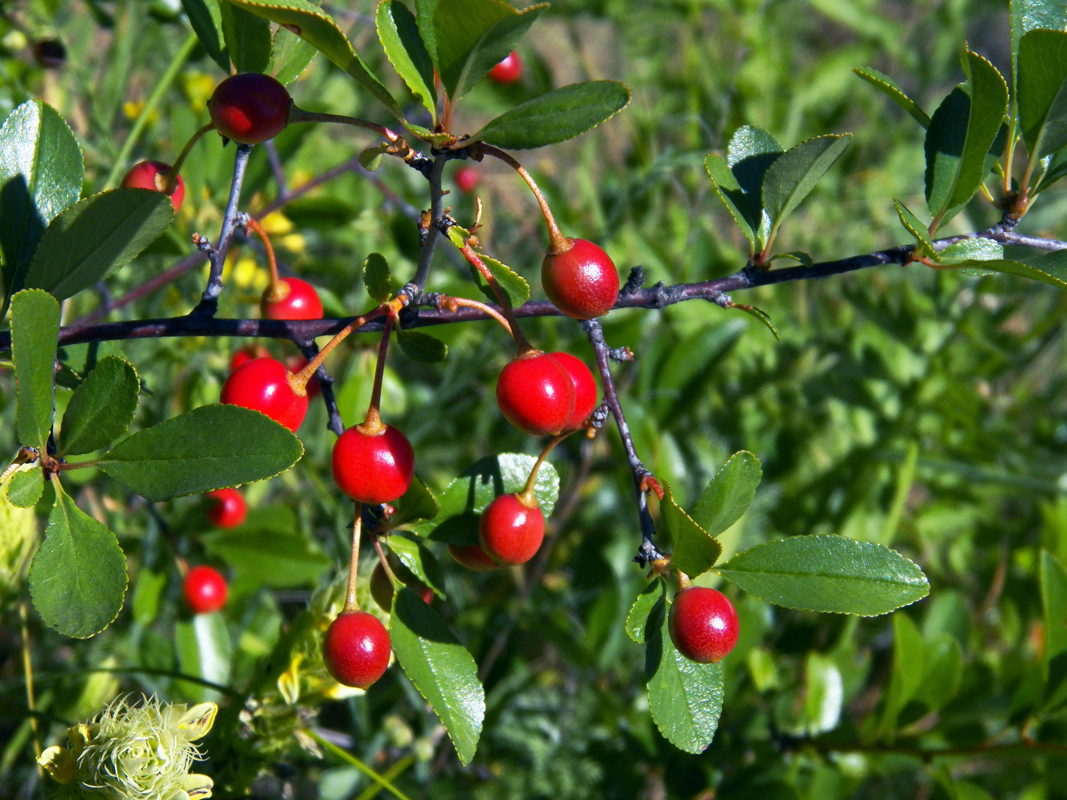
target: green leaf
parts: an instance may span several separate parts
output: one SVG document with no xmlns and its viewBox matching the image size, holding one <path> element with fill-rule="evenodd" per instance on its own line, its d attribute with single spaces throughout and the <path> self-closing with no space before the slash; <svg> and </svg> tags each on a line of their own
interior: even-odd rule
<svg viewBox="0 0 1067 800">
<path fill-rule="evenodd" d="M 841 716 L 843 696 L 841 670 L 833 659 L 809 650 L 805 662 L 805 687 L 803 713 L 804 729 L 811 736 L 831 730 L 837 726 Z"/>
<path fill-rule="evenodd" d="M 750 452 L 741 451 L 731 456 L 707 487 L 691 512 L 692 519 L 712 536 L 717 536 L 728 529 L 744 515 L 753 499 L 762 477 L 760 460 Z"/>
<path fill-rule="evenodd" d="M 916 240 L 916 250 L 915 254 L 916 260 L 923 258 L 931 258 L 938 259 L 935 248 L 926 226 L 899 200 L 894 199 L 895 206 L 902 224 Z"/>
<path fill-rule="evenodd" d="M 768 168 L 764 176 L 762 186 L 762 205 L 771 219 L 772 230 L 776 229 L 787 215 L 794 211 L 843 152 L 851 141 L 851 134 L 818 136 L 796 145 L 778 157 Z"/>
<path fill-rule="evenodd" d="M 416 18 L 400 0 L 380 0 L 375 17 L 378 36 L 387 57 L 394 68 L 420 103 L 429 111 L 435 126 L 437 122 L 437 97 L 435 89 L 434 64 L 421 38 Z"/>
<path fill-rule="evenodd" d="M 272 477 L 291 467 L 303 455 L 303 446 L 292 432 L 259 412 L 237 406 L 216 404 L 197 408 L 128 437 L 97 462 L 98 467 L 132 491 L 150 500 L 156 501 L 248 483 Z"/>
<path fill-rule="evenodd" d="M 382 83 L 371 71 L 330 16 L 305 0 L 229 0 L 232 4 L 284 26 L 314 46 L 332 62 L 353 77 L 361 85 L 372 93 L 388 110 L 402 120 L 403 116 L 396 102 Z"/>
<path fill-rule="evenodd" d="M 323 553 L 318 544 L 299 532 L 293 519 L 291 529 L 287 531 L 265 529 L 250 520 L 238 528 L 214 531 L 200 537 L 207 552 L 225 562 L 234 568 L 233 590 L 236 595 L 246 591 L 253 592 L 264 586 L 275 588 L 289 588 L 304 585 L 313 585 L 332 565 L 331 559 Z"/>
<path fill-rule="evenodd" d="M 809 268 L 814 267 L 814 261 L 808 253 L 801 251 L 792 251 L 774 254 L 766 263 L 772 263 L 776 260 L 783 259 L 789 259 L 796 262 L 802 266 Z"/>
<path fill-rule="evenodd" d="M 894 615 L 893 620 L 894 644 L 892 669 L 881 726 L 884 735 L 892 739 L 900 712 L 911 699 L 915 697 L 922 687 L 925 676 L 925 668 L 924 663 L 926 648 L 920 632 L 913 621 L 904 613 Z"/>
<path fill-rule="evenodd" d="M 1041 193 L 1054 183 L 1067 174 L 1067 147 L 1043 159 L 1044 168 L 1039 181 L 1033 191 L 1034 195 Z"/>
<path fill-rule="evenodd" d="M 445 591 L 444 575 L 437 560 L 420 539 L 405 533 L 394 532 L 384 540 L 388 547 L 399 559 L 416 577 L 433 590 L 436 595 L 443 599 L 448 599 Z"/>
<path fill-rule="evenodd" d="M 45 624 L 64 635 L 76 638 L 88 638 L 105 629 L 117 616 L 122 606 L 127 583 L 126 560 L 115 536 L 108 528 L 79 509 L 55 480 L 56 501 L 50 514 L 44 540 L 34 558 L 29 573 L 30 591 L 33 603 Z"/>
<path fill-rule="evenodd" d="M 229 0 L 219 0 L 221 16 L 221 25 L 229 56 L 237 72 L 263 72 L 267 69 L 270 59 L 272 43 L 269 23 L 264 19 L 233 3 Z"/>
<path fill-rule="evenodd" d="M 472 137 L 472 141 L 481 141 L 508 150 L 537 148 L 575 138 L 610 118 L 628 105 L 631 93 L 622 83 L 603 80 L 566 85 L 513 108 L 492 120 Z"/>
<path fill-rule="evenodd" d="M 59 453 L 64 454 L 84 454 L 108 447 L 127 431 L 137 407 L 140 384 L 136 371 L 129 363 L 115 356 L 108 356 L 100 360 L 74 392 L 65 411 L 59 437 Z"/>
<path fill-rule="evenodd" d="M 301 38 L 287 28 L 279 26 L 274 32 L 272 41 L 270 61 L 266 72 L 272 75 L 281 83 L 287 85 L 297 78 L 309 65 L 318 51 L 312 44 Z"/>
<path fill-rule="evenodd" d="M 649 618 L 654 608 L 665 601 L 667 587 L 665 581 L 659 578 L 654 578 L 638 596 L 629 613 L 625 625 L 626 631 L 629 637 L 638 644 L 645 643 L 648 636 L 659 636 L 659 627 L 650 630 L 648 626 Z"/>
<path fill-rule="evenodd" d="M 929 593 L 929 581 L 917 565 L 887 547 L 834 535 L 811 535 L 772 540 L 736 555 L 715 570 L 744 590 L 774 604 L 802 610 L 870 616 L 883 614 L 921 599 Z"/>
<path fill-rule="evenodd" d="M 721 554 L 721 547 L 718 541 L 702 528 L 679 507 L 674 500 L 669 486 L 664 482 L 664 497 L 660 504 L 660 516 L 671 540 L 672 548 L 670 559 L 672 568 L 676 568 L 690 577 L 695 577 L 705 572 L 715 564 Z"/>
<path fill-rule="evenodd" d="M 1003 248 L 998 242 L 982 237 L 968 237 L 956 242 L 941 250 L 936 256 L 939 263 L 950 266 L 1002 260 L 1004 255 Z"/>
<path fill-rule="evenodd" d="M 721 713 L 724 696 L 722 663 L 702 664 L 691 661 L 679 653 L 671 640 L 668 629 L 668 604 L 662 597 L 653 607 L 646 624 L 646 672 L 649 706 L 653 720 L 664 737 L 676 747 L 688 753 L 698 754 L 704 751 L 713 740 Z"/>
<path fill-rule="evenodd" d="M 130 610 L 134 620 L 142 625 L 150 625 L 155 622 L 159 614 L 162 596 L 169 582 L 169 576 L 164 570 L 155 570 L 142 566 L 137 573 L 130 606 Z"/>
<path fill-rule="evenodd" d="M 965 51 L 965 58 L 970 70 L 970 79 L 967 84 L 969 92 L 960 87 L 953 90 L 934 113 L 925 141 L 926 165 L 926 196 L 931 213 L 938 222 L 944 222 L 975 194 L 988 173 L 987 157 L 999 134 L 1007 107 L 1008 96 L 1006 83 L 996 68 L 985 59 L 970 51 Z"/>
<path fill-rule="evenodd" d="M 1045 639 L 1043 654 L 1043 664 L 1047 674 L 1048 665 L 1058 656 L 1067 651 L 1067 570 L 1059 560 L 1050 552 L 1042 550 L 1040 561 L 1040 583 Z"/>
<path fill-rule="evenodd" d="M 4 309 L 11 295 L 23 287 L 23 279 L 44 230 L 57 215 L 77 201 L 81 190 L 84 171 L 81 152 L 73 133 L 59 114 L 44 102 L 31 100 L 17 107 L 5 120 L 0 130 L 0 252 L 3 256 Z"/>
<path fill-rule="evenodd" d="M 439 0 L 415 0 L 416 20 L 421 38 L 433 64 L 437 65 L 437 53 L 434 23 L 434 14 Z"/>
<path fill-rule="evenodd" d="M 379 253 L 371 253 L 366 258 L 363 269 L 363 276 L 365 288 L 372 299 L 379 303 L 384 303 L 392 297 L 393 292 L 389 265 L 385 258 Z"/>
<path fill-rule="evenodd" d="M 437 499 L 416 474 L 407 491 L 394 505 L 396 510 L 388 522 L 389 528 L 397 528 L 413 521 L 433 519 L 439 512 L 440 508 Z"/>
<path fill-rule="evenodd" d="M 1017 86 L 1018 62 L 1022 37 L 1029 31 L 1034 29 L 1063 30 L 1067 27 L 1067 5 L 1061 0 L 1010 0 L 1011 45 L 1013 72 L 1013 86 Z"/>
<path fill-rule="evenodd" d="M 224 72 L 229 73 L 230 69 L 230 61 L 223 36 L 222 21 L 218 0 L 181 0 L 181 4 L 189 19 L 190 23 L 200 42 L 209 56 Z"/>
<path fill-rule="evenodd" d="M 19 508 L 30 508 L 36 505 L 43 495 L 44 481 L 42 468 L 34 464 L 31 468 L 18 471 L 12 475 L 7 488 L 7 497 L 11 504 Z"/>
<path fill-rule="evenodd" d="M 1061 289 L 1067 289 L 1067 251 L 1057 251 L 1021 262 L 1009 261 L 996 261 L 984 262 L 980 265 L 982 270 L 1015 275 L 1043 282 Z"/>
<path fill-rule="evenodd" d="M 391 145 L 387 144 L 383 144 L 378 146 L 368 148 L 361 150 L 358 156 L 361 166 L 369 172 L 373 172 L 378 169 L 385 153 L 390 149 Z"/>
<path fill-rule="evenodd" d="M 931 121 L 929 116 L 898 86 L 892 78 L 875 69 L 868 67 L 856 67 L 852 71 L 863 79 L 883 92 L 906 111 L 925 128 L 929 127 Z"/>
<path fill-rule="evenodd" d="M 448 351 L 447 345 L 438 338 L 420 331 L 407 331 L 397 329 L 397 335 L 399 344 L 404 353 L 414 361 L 421 363 L 436 363 L 446 359 Z"/>
<path fill-rule="evenodd" d="M 509 267 L 496 260 L 483 254 L 478 254 L 481 259 L 495 279 L 508 301 L 511 308 L 517 308 L 527 301 L 531 294 L 528 282 Z M 498 302 L 497 296 L 486 279 L 479 270 L 468 262 L 471 275 L 480 290 L 492 302 Z"/>
<path fill-rule="evenodd" d="M 164 193 L 143 189 L 115 189 L 86 198 L 57 216 L 44 233 L 25 278 L 25 287 L 44 289 L 62 300 L 94 285 L 112 271 L 130 262 L 165 231 L 173 219 L 174 211 L 169 198 Z"/>
<path fill-rule="evenodd" d="M 768 240 L 772 221 L 762 206 L 762 188 L 765 175 L 771 166 L 783 152 L 783 148 L 771 134 L 761 128 L 746 125 L 735 132 L 728 146 L 727 163 L 743 196 L 745 217 L 753 232 L 757 248 L 762 248 Z"/>
<path fill-rule="evenodd" d="M 224 687 L 229 682 L 232 664 L 232 643 L 222 613 L 194 614 L 191 619 L 180 620 L 175 626 L 175 642 L 180 670 L 186 675 L 202 679 Z M 182 690 L 192 701 L 199 702 L 219 699 L 219 692 L 198 683 L 182 683 Z"/>
<path fill-rule="evenodd" d="M 463 765 L 469 764 L 474 757 L 485 714 L 484 688 L 478 678 L 476 662 L 434 610 L 413 591 L 405 587 L 395 593 L 389 627 L 393 649 L 401 666 L 420 693 L 429 703 L 444 725 Z"/>
<path fill-rule="evenodd" d="M 751 305 L 735 304 L 729 307 L 748 314 L 758 320 L 768 328 L 777 341 L 781 341 L 781 337 L 768 314 L 761 309 Z"/>
<path fill-rule="evenodd" d="M 754 253 L 757 245 L 757 235 L 752 218 L 754 214 L 753 199 L 745 195 L 729 166 L 723 158 L 715 154 L 709 154 L 704 161 L 706 171 L 713 184 L 717 194 L 727 209 L 736 224 L 750 244 L 750 255 Z"/>
<path fill-rule="evenodd" d="M 55 298 L 45 292 L 37 290 L 27 290 L 17 293 L 12 300 L 11 337 L 16 386 L 17 408 L 17 430 L 19 443 L 44 451 L 52 427 L 54 408 L 55 363 L 60 320 L 60 307 Z"/>
<path fill-rule="evenodd" d="M 917 696 L 932 712 L 943 708 L 958 692 L 962 680 L 963 668 L 963 660 L 962 649 L 957 639 L 949 633 L 941 632 L 931 641 L 927 641 L 924 654 L 925 674 Z"/>
<path fill-rule="evenodd" d="M 1067 34 L 1062 30 L 1031 30 L 1021 38 L 1018 55 L 1018 81 L 1017 98 L 1020 127 L 1032 162 L 1067 146 Z"/>
</svg>

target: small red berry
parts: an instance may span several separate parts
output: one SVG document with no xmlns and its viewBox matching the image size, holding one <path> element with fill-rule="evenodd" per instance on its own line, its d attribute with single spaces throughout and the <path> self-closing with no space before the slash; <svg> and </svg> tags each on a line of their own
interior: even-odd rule
<svg viewBox="0 0 1067 800">
<path fill-rule="evenodd" d="M 285 359 L 286 366 L 291 372 L 295 374 L 301 371 L 308 363 L 308 359 L 301 355 L 291 355 Z M 314 400 L 321 392 L 321 388 L 317 377 L 312 377 L 305 388 L 309 400 Z"/>
<path fill-rule="evenodd" d="M 335 481 L 343 493 L 354 500 L 375 505 L 395 501 L 408 490 L 414 474 L 414 454 L 410 442 L 396 427 L 382 424 L 380 431 L 372 434 L 363 432 L 360 426 L 349 428 L 336 440 L 332 453 L 332 470 Z"/>
<path fill-rule="evenodd" d="M 286 288 L 279 287 L 279 294 L 285 294 L 277 299 L 274 295 L 273 287 L 269 286 L 263 292 L 260 305 L 261 311 L 264 318 L 276 320 L 302 320 L 321 319 L 323 315 L 323 306 L 316 290 L 311 284 L 298 278 L 291 277 L 280 279 L 279 284 Z"/>
<path fill-rule="evenodd" d="M 528 562 L 540 547 L 544 536 L 544 517 L 539 506 L 529 507 L 522 502 L 516 493 L 498 496 L 483 511 L 479 527 L 479 536 L 482 550 L 500 565 L 518 565 Z"/>
<path fill-rule="evenodd" d="M 134 165 L 125 175 L 120 186 L 124 188 L 138 188 L 161 192 L 165 190 L 171 165 L 157 161 L 143 161 Z M 183 180 L 179 173 L 171 191 L 170 199 L 175 211 L 179 210 L 183 202 L 185 192 Z"/>
<path fill-rule="evenodd" d="M 519 80 L 522 75 L 522 62 L 516 51 L 513 51 L 493 67 L 487 75 L 493 81 L 500 84 L 510 84 Z"/>
<path fill-rule="evenodd" d="M 485 572 L 499 569 L 499 565 L 478 545 L 448 545 L 448 552 L 457 563 L 473 571 Z"/>
<path fill-rule="evenodd" d="M 240 73 L 223 79 L 207 102 L 208 111 L 217 131 L 223 136 L 238 143 L 257 144 L 273 138 L 287 126 L 292 101 L 284 85 L 269 75 L 257 73 Z"/>
<path fill-rule="evenodd" d="M 210 566 L 200 565 L 190 570 L 186 576 L 183 586 L 183 593 L 188 606 L 194 614 L 208 613 L 217 611 L 224 607 L 227 599 L 228 589 L 225 579 L 222 574 Z"/>
<path fill-rule="evenodd" d="M 578 239 L 568 239 L 572 245 L 569 249 L 559 252 L 550 251 L 543 260 L 541 275 L 543 287 L 548 298 L 566 315 L 578 319 L 590 319 L 607 313 L 617 301 L 619 292 L 619 275 L 610 257 L 598 246 L 586 240 Z"/>
<path fill-rule="evenodd" d="M 225 488 L 211 491 L 206 494 L 209 499 L 207 514 L 208 521 L 214 526 L 225 529 L 233 528 L 242 525 L 247 518 L 248 508 L 245 499 L 235 488 Z"/>
<path fill-rule="evenodd" d="M 292 375 L 281 362 L 271 358 L 256 358 L 244 363 L 227 378 L 221 393 L 221 403 L 241 406 L 259 411 L 295 432 L 306 416 L 308 401 L 306 392 L 302 390 L 298 392 L 291 382 Z"/>
<path fill-rule="evenodd" d="M 470 194 L 474 192 L 480 181 L 480 176 L 478 171 L 474 167 L 468 166 L 462 166 L 456 170 L 454 180 L 458 189 L 465 194 Z"/>
<path fill-rule="evenodd" d="M 590 370 L 581 360 L 566 352 L 558 351 L 551 354 L 569 374 L 575 387 L 575 410 L 563 430 L 575 430 L 581 427 L 598 405 L 599 395 L 596 383 Z"/>
<path fill-rule="evenodd" d="M 523 354 L 508 363 L 501 372 L 496 385 L 496 395 L 499 407 L 505 418 L 519 429 L 531 435 L 557 434 L 568 424 L 574 412 L 575 404 L 575 391 L 574 384 L 568 372 L 553 356 L 534 350 Z"/>
<path fill-rule="evenodd" d="M 677 648 L 686 658 L 699 663 L 716 663 L 731 652 L 737 642 L 739 634 L 739 622 L 735 608 L 728 598 L 717 590 L 703 587 L 692 587 L 681 590 L 675 597 L 670 610 L 668 624 L 671 638 Z"/>
<path fill-rule="evenodd" d="M 329 626 L 323 640 L 323 656 L 326 667 L 335 680 L 345 685 L 365 689 L 381 678 L 389 664 L 391 648 L 390 637 L 383 624 L 374 616 L 366 612 L 342 612 Z"/>
<path fill-rule="evenodd" d="M 270 358 L 270 353 L 263 345 L 248 345 L 234 352 L 231 358 L 229 366 L 229 371 L 231 373 L 246 362 L 256 358 Z"/>
</svg>

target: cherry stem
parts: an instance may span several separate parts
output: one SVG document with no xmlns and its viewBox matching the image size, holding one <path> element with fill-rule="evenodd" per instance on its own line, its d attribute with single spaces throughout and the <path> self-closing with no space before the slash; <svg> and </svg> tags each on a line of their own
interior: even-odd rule
<svg viewBox="0 0 1067 800">
<path fill-rule="evenodd" d="M 293 105 L 290 111 L 288 123 L 318 122 L 342 124 L 374 131 L 378 133 L 394 144 L 405 141 L 393 131 L 379 124 L 365 120 L 344 115 L 308 111 Z"/>
<path fill-rule="evenodd" d="M 451 312 L 455 312 L 460 306 L 478 309 L 499 323 L 514 340 L 517 328 L 513 329 L 511 324 L 504 315 L 491 306 L 472 299 L 451 296 L 442 294 L 438 296 L 437 308 Z"/>
<path fill-rule="evenodd" d="M 287 284 L 282 283 L 279 278 L 274 250 L 267 234 L 257 221 L 248 215 L 245 225 L 246 229 L 252 231 L 261 239 L 266 252 L 270 274 L 270 292 L 268 297 L 271 302 L 279 302 L 287 296 L 290 290 Z"/>
<path fill-rule="evenodd" d="M 559 442 L 571 435 L 575 430 L 557 434 L 544 448 L 532 468 L 524 488 L 516 497 L 521 504 L 528 508 L 535 508 L 539 505 L 535 493 L 536 480 L 540 469 L 549 454 Z"/>
<path fill-rule="evenodd" d="M 399 590 L 404 584 L 396 576 L 391 567 L 380 543 L 379 539 L 376 535 L 373 539 L 373 544 L 379 558 L 381 564 L 395 592 Z"/>
<path fill-rule="evenodd" d="M 384 304 L 356 319 L 350 323 L 323 346 L 316 356 L 312 359 L 298 372 L 294 375 L 291 381 L 303 388 L 312 380 L 319 366 L 321 366 L 331 351 L 353 332 L 368 322 L 390 312 L 390 304 Z"/>
<path fill-rule="evenodd" d="M 370 403 L 366 419 L 361 428 L 364 432 L 372 435 L 378 432 L 382 426 L 379 411 L 384 371 L 391 332 L 397 318 L 398 309 L 391 305 L 386 318 L 380 342 Z"/>
<path fill-rule="evenodd" d="M 516 170 L 532 191 L 540 207 L 547 226 L 550 240 L 549 253 L 554 254 L 565 252 L 573 246 L 567 238 L 563 236 L 556 222 L 545 197 L 533 179 L 521 164 L 509 154 L 493 146 L 481 143 L 479 147 L 480 152 L 494 157 L 506 163 Z"/>
<path fill-rule="evenodd" d="M 214 122 L 205 125 L 195 132 L 189 140 L 168 172 L 166 182 L 163 190 L 168 196 L 173 194 L 176 189 L 177 179 L 181 168 L 189 154 L 194 144 L 205 134 L 209 131 L 214 129 Z"/>
<path fill-rule="evenodd" d="M 350 558 L 349 573 L 346 597 L 342 613 L 354 613 L 360 610 L 357 595 L 357 589 L 359 554 L 362 526 L 362 502 L 354 501 L 355 519 L 353 525 L 352 554 Z"/>
<path fill-rule="evenodd" d="M 507 298 L 495 277 L 479 256 L 473 249 L 469 240 L 462 246 L 461 251 L 471 265 L 475 267 L 487 282 L 496 296 L 502 313 L 507 320 L 510 332 L 515 342 L 517 353 L 521 355 L 531 350 L 531 346 L 522 333 L 513 314 L 513 310 Z"/>
</svg>

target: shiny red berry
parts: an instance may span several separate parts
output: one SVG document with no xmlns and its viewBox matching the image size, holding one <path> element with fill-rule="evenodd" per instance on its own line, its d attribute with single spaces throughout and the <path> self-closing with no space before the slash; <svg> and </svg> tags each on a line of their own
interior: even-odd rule
<svg viewBox="0 0 1067 800">
<path fill-rule="evenodd" d="M 465 194 L 470 194 L 474 192 L 480 181 L 480 176 L 478 170 L 470 166 L 462 166 L 456 170 L 454 178 L 455 183 L 458 189 Z"/>
<path fill-rule="evenodd" d="M 383 624 L 374 616 L 364 611 L 341 613 L 329 626 L 323 640 L 323 658 L 328 671 L 338 682 L 348 686 L 366 689 L 381 678 L 389 664 L 391 647 L 390 637 Z"/>
<path fill-rule="evenodd" d="M 519 81 L 522 75 L 522 62 L 516 51 L 513 51 L 493 67 L 487 75 L 493 81 L 499 84 L 509 84 Z"/>
<path fill-rule="evenodd" d="M 248 509 L 246 501 L 236 488 L 225 488 L 208 492 L 205 496 L 210 499 L 206 514 L 209 522 L 216 527 L 227 529 L 239 526 L 246 520 Z"/>
<path fill-rule="evenodd" d="M 678 592 L 670 609 L 668 624 L 671 638 L 677 648 L 686 658 L 699 663 L 716 663 L 731 652 L 737 642 L 739 634 L 739 620 L 734 606 L 726 596 L 714 589 L 702 587 L 691 587 Z"/>
<path fill-rule="evenodd" d="M 271 358 L 257 358 L 244 363 L 227 378 L 221 393 L 221 403 L 241 406 L 259 411 L 295 432 L 306 415 L 309 402 L 305 391 L 297 391 L 290 380 L 292 375 L 281 362 Z"/>
<path fill-rule="evenodd" d="M 224 79 L 217 87 L 207 103 L 208 111 L 217 131 L 223 136 L 238 143 L 251 144 L 261 143 L 273 138 L 287 126 L 292 101 L 284 85 L 269 75 L 257 73 L 240 73 Z"/>
<path fill-rule="evenodd" d="M 483 511 L 479 527 L 479 538 L 483 551 L 496 562 L 502 565 L 517 565 L 525 563 L 531 559 L 540 547 L 544 536 L 544 517 L 539 506 L 529 507 L 522 502 L 516 493 L 498 496 Z"/>
<path fill-rule="evenodd" d="M 559 433 L 570 421 L 575 409 L 575 391 L 574 384 L 567 370 L 552 356 L 539 351 L 529 351 L 508 363 L 501 372 L 496 385 L 496 397 L 501 411 L 506 419 L 522 431 L 535 436 Z"/>
<path fill-rule="evenodd" d="M 134 165 L 125 175 L 120 186 L 124 188 L 138 188 L 161 192 L 165 190 L 171 165 L 157 161 L 143 161 Z M 171 190 L 170 199 L 176 213 L 183 203 L 185 191 L 183 179 L 178 175 Z"/>
<path fill-rule="evenodd" d="M 257 358 L 270 358 L 270 353 L 263 345 L 248 345 L 238 350 L 232 355 L 229 366 L 229 370 L 231 373 L 248 361 Z"/>
<path fill-rule="evenodd" d="M 354 500 L 375 505 L 395 501 L 405 493 L 410 485 L 414 474 L 414 454 L 410 442 L 397 428 L 384 424 L 377 433 L 364 433 L 359 426 L 346 429 L 335 443 L 332 453 L 332 470 L 335 481 L 343 493 Z"/>
<path fill-rule="evenodd" d="M 217 611 L 224 607 L 227 599 L 228 591 L 226 581 L 222 574 L 210 566 L 200 565 L 190 570 L 186 576 L 183 586 L 183 593 L 190 610 L 195 614 L 208 613 Z"/>
<path fill-rule="evenodd" d="M 497 570 L 500 566 L 478 545 L 451 545 L 447 547 L 449 553 L 456 562 L 472 571 L 483 572 Z"/>
<path fill-rule="evenodd" d="M 566 352 L 559 351 L 550 353 L 570 375 L 575 389 L 575 409 L 563 430 L 576 430 L 582 425 L 595 409 L 598 403 L 599 395 L 596 383 L 591 371 L 583 361 Z"/>
<path fill-rule="evenodd" d="M 291 277 L 280 279 L 279 295 L 285 295 L 276 298 L 272 287 L 268 286 L 263 292 L 260 305 L 261 311 L 264 318 L 276 320 L 302 320 L 321 319 L 323 315 L 323 307 L 317 291 L 311 284 L 298 278 Z"/>
<path fill-rule="evenodd" d="M 566 315 L 578 319 L 590 319 L 607 313 L 617 301 L 620 287 L 619 276 L 614 264 L 608 255 L 598 246 L 586 240 L 572 238 L 570 248 L 561 252 L 549 252 L 543 260 L 541 275 L 543 287 L 548 298 Z"/>
</svg>

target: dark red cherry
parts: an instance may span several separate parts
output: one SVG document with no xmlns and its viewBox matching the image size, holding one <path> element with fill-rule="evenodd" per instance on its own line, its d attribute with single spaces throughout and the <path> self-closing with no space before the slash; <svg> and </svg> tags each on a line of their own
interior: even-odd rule
<svg viewBox="0 0 1067 800">
<path fill-rule="evenodd" d="M 227 599 L 228 591 L 226 581 L 222 574 L 210 566 L 202 565 L 192 568 L 187 574 L 183 584 L 183 593 L 187 604 L 194 614 L 209 613 L 219 610 L 224 607 Z"/>
<path fill-rule="evenodd" d="M 220 399 L 222 403 L 241 406 L 262 412 L 272 419 L 295 432 L 306 416 L 308 401 L 306 390 L 296 388 L 292 382 L 293 376 L 280 361 L 270 358 L 255 358 L 243 364 L 229 376 L 224 384 Z"/>
<path fill-rule="evenodd" d="M 120 186 L 124 188 L 138 188 L 161 192 L 165 190 L 171 165 L 157 161 L 143 161 L 134 165 L 125 175 Z M 183 179 L 178 175 L 171 190 L 170 199 L 176 213 L 183 203 L 185 191 Z"/>
<path fill-rule="evenodd" d="M 207 515 L 208 521 L 214 526 L 225 529 L 233 528 L 242 525 L 247 517 L 248 509 L 247 503 L 239 491 L 234 488 L 224 488 L 208 492 L 206 496 L 209 500 Z"/>
<path fill-rule="evenodd" d="M 323 658 L 328 671 L 338 682 L 348 686 L 365 689 L 381 678 L 389 664 L 391 648 L 390 637 L 383 624 L 374 616 L 365 611 L 341 613 L 329 626 L 323 640 Z"/>
<path fill-rule="evenodd" d="M 690 587 L 678 592 L 671 607 L 668 622 L 670 636 L 676 647 L 687 658 L 698 663 L 716 663 L 732 651 L 737 642 L 739 634 L 739 621 L 735 608 L 727 597 L 717 590 L 703 587 Z"/>
<path fill-rule="evenodd" d="M 263 317 L 275 320 L 302 320 L 321 319 L 323 315 L 323 307 L 316 289 L 307 282 L 295 277 L 279 279 L 277 297 L 273 287 L 268 286 L 262 294 L 260 306 Z"/>
<path fill-rule="evenodd" d="M 493 67 L 487 75 L 493 81 L 499 84 L 510 84 L 520 80 L 522 73 L 522 62 L 516 51 L 513 51 Z"/>
<path fill-rule="evenodd" d="M 217 131 L 223 136 L 238 143 L 251 144 L 261 143 L 273 138 L 287 126 L 292 101 L 284 85 L 269 75 L 257 73 L 240 73 L 223 79 L 207 102 L 208 111 Z"/>
<path fill-rule="evenodd" d="M 575 409 L 563 430 L 576 430 L 583 424 L 596 408 L 599 400 L 599 394 L 595 380 L 590 370 L 583 361 L 566 352 L 558 351 L 550 354 L 559 362 L 571 377 L 575 390 Z"/>
<path fill-rule="evenodd" d="M 527 352 L 508 363 L 501 372 L 497 382 L 496 393 L 498 404 L 505 418 L 522 431 L 535 436 L 559 433 L 570 421 L 575 409 L 575 391 L 574 384 L 568 372 L 553 356 L 535 350 Z"/>
<path fill-rule="evenodd" d="M 502 565 L 518 565 L 528 562 L 540 547 L 544 536 L 544 516 L 536 504 L 532 507 L 525 505 L 516 493 L 498 496 L 483 511 L 479 527 L 479 538 L 483 551 L 496 562 Z"/>
<path fill-rule="evenodd" d="M 567 239 L 571 245 L 568 249 L 557 252 L 550 250 L 543 260 L 541 274 L 543 287 L 547 296 L 564 314 L 577 319 L 590 319 L 607 313 L 617 302 L 620 284 L 618 272 L 609 256 L 598 246 L 586 240 L 578 239 Z"/>
<path fill-rule="evenodd" d="M 395 426 L 383 425 L 377 433 L 365 433 L 360 425 L 345 430 L 335 443 L 332 453 L 332 471 L 337 485 L 346 495 L 354 500 L 375 505 L 395 501 L 405 493 L 410 485 L 414 474 L 414 452 L 408 440 Z"/>
</svg>

